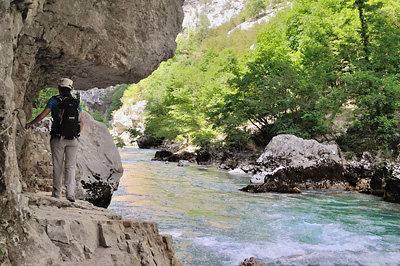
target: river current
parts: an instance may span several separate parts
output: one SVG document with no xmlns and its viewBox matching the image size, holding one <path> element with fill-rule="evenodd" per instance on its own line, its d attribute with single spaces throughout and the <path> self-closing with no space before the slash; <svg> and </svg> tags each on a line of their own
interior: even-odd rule
<svg viewBox="0 0 400 266">
<path fill-rule="evenodd" d="M 382 201 L 379 197 L 357 193 L 325 191 L 305 191 L 301 194 L 285 194 L 273 193 L 251 194 L 237 190 L 249 183 L 249 176 L 232 175 L 214 167 L 198 166 L 178 167 L 176 163 L 168 163 L 150 160 L 154 157 L 155 150 L 124 148 L 120 152 L 125 173 L 121 179 L 119 189 L 114 193 L 109 210 L 126 218 L 153 221 L 159 223 L 160 234 L 169 234 L 173 236 L 176 256 L 185 265 L 215 265 L 238 266 L 245 258 L 254 257 L 262 261 L 264 265 L 396 265 L 400 265 L 400 205 Z"/>
</svg>

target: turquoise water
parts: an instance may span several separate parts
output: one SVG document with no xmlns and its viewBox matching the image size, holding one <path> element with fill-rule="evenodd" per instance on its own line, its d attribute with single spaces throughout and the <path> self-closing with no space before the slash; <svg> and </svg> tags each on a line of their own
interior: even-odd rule
<svg viewBox="0 0 400 266">
<path fill-rule="evenodd" d="M 400 265 L 400 204 L 387 203 L 377 197 L 357 193 L 308 191 L 299 195 L 271 193 L 257 194 L 248 194 L 237 190 L 249 183 L 249 177 L 232 175 L 212 167 L 197 166 L 179 167 L 174 163 L 151 161 L 154 156 L 155 150 L 124 149 L 120 152 L 125 172 L 120 183 L 119 190 L 114 193 L 109 209 L 128 218 L 155 221 L 159 223 L 160 233 L 173 235 L 176 257 L 186 265 L 219 265 L 236 266 L 246 258 L 255 257 L 268 265 Z"/>
</svg>

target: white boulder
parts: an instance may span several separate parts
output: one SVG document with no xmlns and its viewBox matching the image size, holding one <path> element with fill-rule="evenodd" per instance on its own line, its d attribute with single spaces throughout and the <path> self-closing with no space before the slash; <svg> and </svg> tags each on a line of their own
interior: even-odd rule
<svg viewBox="0 0 400 266">
<path fill-rule="evenodd" d="M 77 188 L 76 193 L 78 197 L 83 198 L 97 206 L 106 207 L 109 205 L 113 192 L 118 188 L 119 182 L 123 172 L 122 164 L 118 150 L 114 143 L 112 138 L 105 125 L 96 121 L 87 113 L 83 112 L 84 125 L 79 140 L 80 145 L 77 160 L 77 167 L 76 171 L 77 183 Z"/>
</svg>

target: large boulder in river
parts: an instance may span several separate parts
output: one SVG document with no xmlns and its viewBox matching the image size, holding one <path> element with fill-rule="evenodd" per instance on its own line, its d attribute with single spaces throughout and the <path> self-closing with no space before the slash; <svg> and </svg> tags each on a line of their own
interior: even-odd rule
<svg viewBox="0 0 400 266">
<path fill-rule="evenodd" d="M 140 148 L 147 149 L 151 149 L 156 148 L 162 144 L 163 143 L 163 139 L 157 138 L 154 136 L 150 134 L 146 135 L 144 135 L 137 139 L 137 143 L 139 147 Z"/>
<path fill-rule="evenodd" d="M 251 179 L 252 185 L 242 189 L 243 191 L 256 192 L 276 191 L 279 192 L 298 192 L 302 189 L 326 189 L 336 187 L 341 187 L 345 181 L 343 175 L 343 167 L 340 149 L 336 144 L 322 144 L 314 140 L 305 140 L 292 135 L 285 134 L 274 137 L 266 147 L 263 154 L 257 159 L 255 168 L 256 173 Z"/>
</svg>

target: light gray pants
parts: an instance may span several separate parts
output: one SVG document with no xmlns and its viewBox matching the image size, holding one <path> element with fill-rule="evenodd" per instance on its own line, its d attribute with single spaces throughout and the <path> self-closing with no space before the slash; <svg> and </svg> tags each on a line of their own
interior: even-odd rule
<svg viewBox="0 0 400 266">
<path fill-rule="evenodd" d="M 52 155 L 53 169 L 53 189 L 52 196 L 57 198 L 61 198 L 62 186 L 62 181 L 64 158 L 65 160 L 65 181 L 64 183 L 66 187 L 66 196 L 74 196 L 75 192 L 76 183 L 75 178 L 75 173 L 76 161 L 78 149 L 78 141 L 76 138 L 72 140 L 61 139 L 59 138 L 54 138 L 50 143 Z"/>
</svg>

